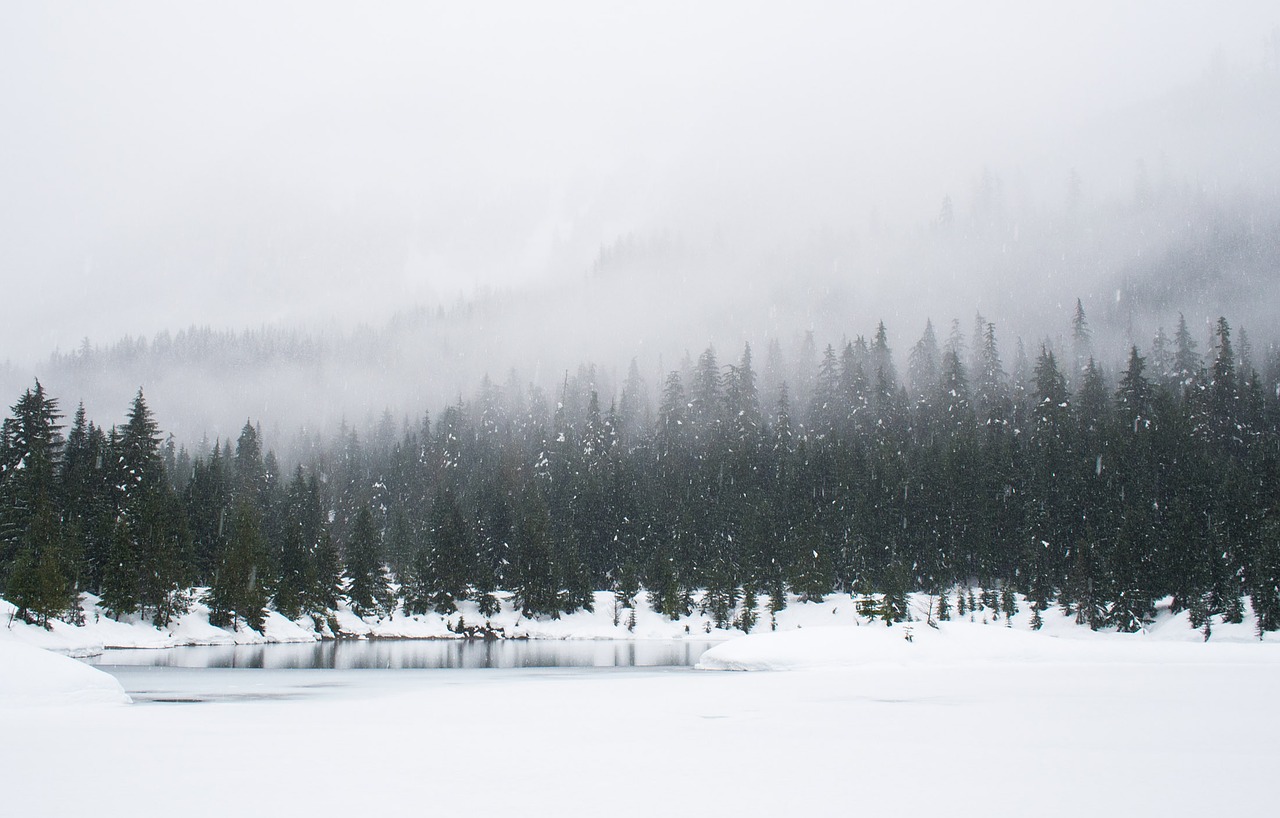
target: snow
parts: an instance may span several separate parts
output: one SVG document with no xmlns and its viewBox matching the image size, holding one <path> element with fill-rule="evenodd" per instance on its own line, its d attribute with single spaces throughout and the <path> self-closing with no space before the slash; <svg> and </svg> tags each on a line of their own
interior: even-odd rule
<svg viewBox="0 0 1280 818">
<path fill-rule="evenodd" d="M 701 656 L 697 668 L 704 670 L 768 671 L 870 667 L 888 664 L 911 668 L 972 666 L 976 664 L 1081 663 L 1225 663 L 1265 661 L 1280 665 L 1280 646 L 1249 644 L 1233 641 L 1205 643 L 1197 631 L 1195 642 L 1162 638 L 1169 630 L 1145 634 L 1118 634 L 1094 633 L 1072 624 L 1081 638 L 966 622 L 938 622 L 934 627 L 921 622 L 886 625 L 877 621 L 854 626 L 815 628 L 753 635 L 713 647 Z"/>
<path fill-rule="evenodd" d="M 315 622 L 306 617 L 293 622 L 274 611 L 268 614 L 262 631 L 218 627 L 209 623 L 209 610 L 201 601 L 192 602 L 189 611 L 162 628 L 136 615 L 114 619 L 101 608 L 97 596 L 83 594 L 84 625 L 77 627 L 54 620 L 48 630 L 14 619 L 15 606 L 0 599 L 0 640 L 10 639 L 76 656 L 93 656 L 108 648 L 164 648 L 194 645 L 245 645 L 290 642 L 310 642 L 339 635 L 350 638 L 459 639 L 461 627 L 488 625 L 510 638 L 636 640 L 690 637 L 723 639 L 742 635 L 742 631 L 717 629 L 706 615 L 697 612 L 673 621 L 650 609 L 642 600 L 636 608 L 634 628 L 629 628 L 630 609 L 620 608 L 616 625 L 613 593 L 596 592 L 593 611 L 584 610 L 556 618 L 527 619 L 517 610 L 509 594 L 501 594 L 501 612 L 492 617 L 483 617 L 474 601 L 459 602 L 458 611 L 445 616 L 437 613 L 409 616 L 398 610 L 391 615 L 359 617 L 344 604 L 331 616 L 338 631 L 336 635 L 327 621 Z M 807 621 L 799 608 L 786 621 Z M 815 611 L 808 616 L 823 618 L 828 611 Z M 196 600 L 203 589 L 195 589 Z"/>
<path fill-rule="evenodd" d="M 82 608 L 86 624 L 78 627 L 52 619 L 48 630 L 15 619 L 15 606 L 0 598 L 0 641 L 15 641 L 78 657 L 98 655 L 106 648 L 148 648 L 157 649 L 189 645 L 255 644 L 316 641 L 320 637 L 309 623 L 295 623 L 275 612 L 268 613 L 262 633 L 242 627 L 239 631 L 210 625 L 208 608 L 201 602 L 193 602 L 188 613 L 175 618 L 167 627 L 160 627 L 136 615 L 113 619 L 100 606 L 100 600 L 92 594 L 83 594 Z"/>
<path fill-rule="evenodd" d="M 126 703 L 130 701 L 120 683 L 113 677 L 74 659 L 14 641 L 0 641 L 0 710 L 41 706 L 116 704 Z M 11 737 L 15 735 L 6 731 L 5 735 Z"/>
<path fill-rule="evenodd" d="M 806 811 L 876 813 L 934 811 L 957 817 L 997 814 L 1189 816 L 1268 813 L 1274 806 L 1273 770 L 1280 764 L 1279 647 L 1248 634 L 1249 624 L 1219 625 L 1209 643 L 1168 612 L 1145 634 L 1095 634 L 1050 609 L 1041 632 L 1030 631 L 1025 610 L 1011 624 L 978 614 L 932 628 L 922 621 L 891 626 L 855 619 L 848 596 L 793 606 L 779 614 L 779 631 L 771 632 L 767 612 L 757 633 L 722 643 L 704 655 L 703 666 L 778 671 L 738 673 L 686 669 L 304 670 L 150 668 L 119 671 L 127 689 L 206 701 L 83 707 L 0 706 L 0 781 L 6 813 L 36 818 L 92 811 L 102 816 L 360 814 L 392 806 L 438 815 L 517 810 L 522 816 L 690 814 L 760 816 Z M 72 659 L 37 653 L 59 668 L 28 672 L 31 648 L 0 638 L 0 679 L 38 677 L 37 688 L 81 689 L 64 674 Z M 613 629 L 611 608 L 536 625 L 547 633 L 589 637 Z"/>
<path fill-rule="evenodd" d="M 509 594 L 499 594 L 502 609 L 495 617 L 482 617 L 475 602 L 460 601 L 457 613 L 407 616 L 400 609 L 388 616 L 359 618 L 344 604 L 332 616 L 335 634 L 329 621 L 304 618 L 292 622 L 274 611 L 268 614 L 262 631 L 218 627 L 210 624 L 208 608 L 198 600 L 202 589 L 195 589 L 189 611 L 162 628 L 135 615 L 116 620 L 106 613 L 92 594 L 83 595 L 84 625 L 78 627 L 54 620 L 48 630 L 14 619 L 15 607 L 0 598 L 0 641 L 13 640 L 74 656 L 93 656 L 108 648 L 163 648 L 192 645 L 249 645 L 289 642 L 311 642 L 337 635 L 352 638 L 458 639 L 462 627 L 488 625 L 510 638 L 640 640 L 693 638 L 731 641 L 746 635 L 736 628 L 718 629 L 708 615 L 697 611 L 673 621 L 649 608 L 642 593 L 634 610 L 616 607 L 612 593 L 596 592 L 593 611 L 583 610 L 556 618 L 528 619 L 517 610 Z M 866 620 L 856 614 L 856 600 L 846 594 L 831 594 L 822 602 L 792 602 L 771 621 L 765 595 L 757 598 L 757 620 L 752 633 L 834 626 L 865 627 Z M 1163 607 L 1143 638 L 1194 643 L 1205 641 L 1201 631 L 1191 628 L 1188 611 L 1173 615 Z M 1042 633 L 1069 639 L 1133 638 L 1129 635 L 1093 633 L 1054 608 L 1044 612 Z M 1213 620 L 1212 643 L 1260 641 L 1247 602 L 1244 622 L 1232 625 Z M 1021 631 L 1030 631 L 1030 608 L 1020 596 L 1019 609 L 1012 622 L 984 611 L 965 616 L 966 621 Z M 925 595 L 912 595 L 910 604 L 919 634 L 933 600 Z M 1268 633 L 1263 641 L 1280 643 L 1280 634 Z"/>
</svg>

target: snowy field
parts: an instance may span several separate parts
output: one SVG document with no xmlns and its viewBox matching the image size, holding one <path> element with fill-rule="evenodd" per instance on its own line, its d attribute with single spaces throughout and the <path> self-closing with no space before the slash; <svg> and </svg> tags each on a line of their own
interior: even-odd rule
<svg viewBox="0 0 1280 818">
<path fill-rule="evenodd" d="M 0 694 L 0 786 L 6 815 L 208 816 L 508 813 L 523 816 L 784 815 L 798 812 L 1079 815 L 1194 816 L 1271 813 L 1277 798 L 1272 774 L 1280 762 L 1280 648 L 1266 641 L 1188 641 L 1174 636 L 1094 634 L 1052 613 L 1043 632 L 966 621 L 930 628 L 869 624 L 795 629 L 729 640 L 703 655 L 701 669 L 187 671 L 190 675 L 135 670 L 121 678 L 153 694 L 126 705 L 115 679 L 73 660 L 0 639 Z M 156 698 L 180 699 L 199 686 L 199 703 L 157 703 Z"/>
</svg>

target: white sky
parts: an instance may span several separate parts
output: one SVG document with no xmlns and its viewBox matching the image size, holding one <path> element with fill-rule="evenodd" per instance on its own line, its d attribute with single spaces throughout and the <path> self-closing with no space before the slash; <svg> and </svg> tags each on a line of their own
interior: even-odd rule
<svg viewBox="0 0 1280 818">
<path fill-rule="evenodd" d="M 1212 61 L 1255 62 L 1280 19 L 1275 3 L 804 3 L 486 4 L 144 3 L 4 4 L 0 16 L 0 360 L 29 361 L 61 347 L 207 322 L 218 327 L 379 316 L 410 303 L 553 276 L 581 276 L 599 247 L 628 232 L 733 228 L 771 234 L 865 222 L 871 210 L 886 218 L 925 218 L 947 192 L 964 191 L 984 164 L 1029 165 L 1047 173 L 1029 184 L 1064 185 L 1060 170 L 1086 164 L 1073 135 L 1206 73 Z"/>
</svg>

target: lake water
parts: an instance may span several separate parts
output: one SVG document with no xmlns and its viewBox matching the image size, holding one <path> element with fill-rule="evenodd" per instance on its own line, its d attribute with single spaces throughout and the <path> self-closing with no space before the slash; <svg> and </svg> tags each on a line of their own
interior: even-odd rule
<svg viewBox="0 0 1280 818">
<path fill-rule="evenodd" d="M 111 649 L 87 661 L 102 668 L 126 666 L 201 668 L 323 669 L 564 668 L 653 667 L 691 666 L 716 642 L 705 640 L 586 641 L 582 640 L 333 640 L 309 643 L 226 646 L 196 646 L 161 649 Z"/>
<path fill-rule="evenodd" d="M 192 705 L 204 703 L 243 703 L 340 697 L 353 694 L 374 695 L 419 689 L 428 684 L 500 684 L 506 681 L 560 678 L 602 673 L 655 673 L 686 672 L 716 642 L 703 640 L 604 641 L 526 640 L 342 640 L 311 643 L 244 646 L 196 646 L 153 650 L 111 649 L 86 661 L 115 676 L 137 704 Z"/>
</svg>

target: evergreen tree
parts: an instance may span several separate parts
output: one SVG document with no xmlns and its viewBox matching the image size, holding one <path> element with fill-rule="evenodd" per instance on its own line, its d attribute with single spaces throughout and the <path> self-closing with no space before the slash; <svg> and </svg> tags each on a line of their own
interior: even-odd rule
<svg viewBox="0 0 1280 818">
<path fill-rule="evenodd" d="M 260 631 L 263 626 L 269 596 L 261 581 L 266 555 L 266 546 L 262 536 L 260 513 L 254 503 L 247 497 L 239 497 L 232 508 L 228 544 L 218 571 L 205 597 L 205 601 L 210 610 L 210 620 L 213 624 L 230 625 L 238 629 L 241 619 L 249 629 Z"/>
<path fill-rule="evenodd" d="M 530 486 L 523 492 L 516 517 L 518 521 L 514 533 L 512 575 L 512 589 L 517 604 L 524 616 L 550 615 L 558 617 L 561 611 L 561 600 L 559 594 L 558 566 L 555 564 L 550 536 L 551 520 L 545 503 L 536 487 Z"/>
<path fill-rule="evenodd" d="M 474 554 L 469 533 L 456 498 L 447 488 L 441 488 L 435 498 L 428 520 L 427 539 L 413 570 L 415 603 L 411 612 L 425 613 L 426 606 L 442 614 L 456 612 L 456 602 L 470 597 L 469 581 L 476 573 Z"/>
<path fill-rule="evenodd" d="M 1174 358 L 1174 379 L 1184 395 L 1190 394 L 1198 388 L 1201 376 L 1201 360 L 1195 351 L 1196 343 L 1188 327 L 1184 316 L 1180 312 L 1178 325 L 1174 338 L 1175 347 Z"/>
<path fill-rule="evenodd" d="M 310 581 L 308 591 L 307 606 L 314 615 L 336 609 L 345 592 L 345 570 L 339 550 L 336 543 L 328 530 L 323 529 L 313 559 L 313 573 L 309 574 Z"/>
<path fill-rule="evenodd" d="M 117 521 L 109 566 L 103 577 L 103 597 L 111 611 L 117 615 L 133 613 L 135 608 L 144 615 L 150 614 L 157 625 L 167 624 L 171 617 L 185 611 L 187 601 L 182 591 L 190 577 L 189 543 L 190 539 L 187 517 L 164 470 L 158 426 L 140 389 L 128 413 L 125 426 L 109 447 L 115 462 L 113 480 Z"/>
<path fill-rule="evenodd" d="M 1010 413 L 1005 385 L 1006 377 L 998 350 L 994 323 L 986 323 L 980 335 L 975 336 L 975 359 L 973 401 L 978 421 L 989 426 L 1002 424 L 1008 421 Z"/>
<path fill-rule="evenodd" d="M 1093 359 L 1092 334 L 1081 301 L 1078 297 L 1072 319 L 1072 348 L 1075 358 L 1075 372 L 1082 374 L 1085 368 L 1085 362 Z"/>
<path fill-rule="evenodd" d="M 908 361 L 908 379 L 913 399 L 917 403 L 925 401 L 932 395 L 939 378 L 941 362 L 941 354 L 934 329 L 931 321 L 927 321 L 922 336 L 913 347 Z"/>
<path fill-rule="evenodd" d="M 315 549 L 318 545 L 321 526 L 318 503 L 312 504 L 313 497 L 300 465 L 296 469 L 287 491 L 286 512 L 279 533 L 278 552 L 275 560 L 276 576 L 273 598 L 276 609 L 288 618 L 295 619 L 301 615 L 306 607 L 308 589 L 311 583 L 309 575 Z"/>
<path fill-rule="evenodd" d="M 38 380 L 11 408 L 12 414 L 0 424 L 0 589 L 17 607 L 18 616 L 47 627 L 49 620 L 79 609 L 74 565 L 68 561 L 60 512 L 57 476 L 61 463 L 63 444 L 57 400 L 48 396 Z"/>
<path fill-rule="evenodd" d="M 347 594 L 353 612 L 362 617 L 372 615 L 382 616 L 390 611 L 392 600 L 389 578 L 383 560 L 382 534 L 377 527 L 372 514 L 367 507 L 363 507 L 357 513 L 349 540 L 346 546 L 346 566 L 349 579 Z"/>
</svg>

